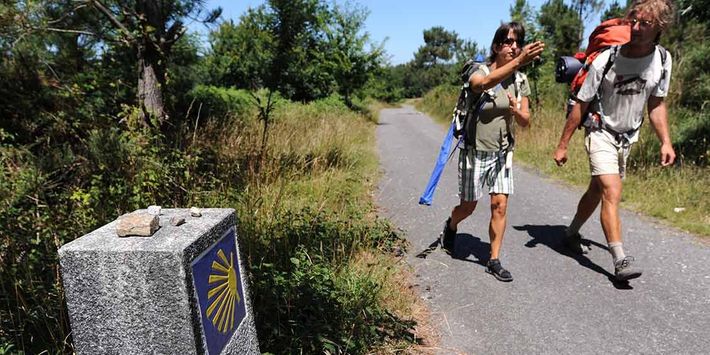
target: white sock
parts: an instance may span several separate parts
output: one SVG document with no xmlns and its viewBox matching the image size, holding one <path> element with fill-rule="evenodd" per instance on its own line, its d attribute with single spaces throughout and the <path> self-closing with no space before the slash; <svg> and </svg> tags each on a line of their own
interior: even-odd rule
<svg viewBox="0 0 710 355">
<path fill-rule="evenodd" d="M 615 263 L 619 260 L 623 259 L 625 256 L 622 245 L 622 242 L 610 242 L 609 244 L 608 242 L 609 250 L 613 258 L 614 263 Z"/>
</svg>

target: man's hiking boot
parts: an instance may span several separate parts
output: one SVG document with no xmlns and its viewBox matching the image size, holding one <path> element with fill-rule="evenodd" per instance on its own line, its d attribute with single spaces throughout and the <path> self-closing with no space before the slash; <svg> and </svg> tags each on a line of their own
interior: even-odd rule
<svg viewBox="0 0 710 355">
<path fill-rule="evenodd" d="M 492 259 L 488 261 L 486 268 L 486 272 L 491 274 L 500 281 L 507 282 L 513 281 L 513 278 L 510 272 L 503 268 L 499 260 L 500 259 Z"/>
<path fill-rule="evenodd" d="M 575 253 L 580 254 L 587 254 L 589 251 L 589 246 L 583 245 L 581 241 L 582 237 L 579 233 L 575 233 L 575 234 L 570 236 L 565 232 L 563 239 L 564 245 L 570 250 Z"/>
<path fill-rule="evenodd" d="M 635 259 L 631 256 L 627 256 L 615 262 L 615 277 L 617 281 L 625 281 L 639 277 L 642 275 L 642 270 L 636 267 L 632 266 L 632 264 Z"/>
<path fill-rule="evenodd" d="M 443 250 L 450 254 L 454 252 L 454 243 L 456 236 L 456 231 L 452 230 L 450 227 L 451 218 L 449 217 L 446 221 L 442 232 L 440 236 L 440 240 L 441 246 Z"/>
</svg>

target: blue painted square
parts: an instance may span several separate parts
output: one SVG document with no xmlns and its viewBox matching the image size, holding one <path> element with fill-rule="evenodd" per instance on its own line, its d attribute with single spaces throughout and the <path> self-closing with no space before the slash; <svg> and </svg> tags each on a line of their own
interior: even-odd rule
<svg viewBox="0 0 710 355">
<path fill-rule="evenodd" d="M 192 263 L 193 282 L 197 295 L 207 350 L 209 354 L 219 354 L 231 338 L 246 314 L 238 258 L 236 250 L 235 229 L 231 227 L 223 237 L 207 250 Z"/>
</svg>

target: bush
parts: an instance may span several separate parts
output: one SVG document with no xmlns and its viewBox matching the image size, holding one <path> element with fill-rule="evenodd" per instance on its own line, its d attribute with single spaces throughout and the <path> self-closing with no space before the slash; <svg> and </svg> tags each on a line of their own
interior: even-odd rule
<svg viewBox="0 0 710 355">
<path fill-rule="evenodd" d="M 16 350 L 31 353 L 71 351 L 71 340 L 60 279 L 57 249 L 65 244 L 126 212 L 157 203 L 166 206 L 181 206 L 189 204 L 188 188 L 198 196 L 200 189 L 213 189 L 210 170 L 203 167 L 199 158 L 167 147 L 160 136 L 138 131 L 127 131 L 114 128 L 90 130 L 82 146 L 70 146 L 61 142 L 37 148 L 47 153 L 37 156 L 24 147 L 0 146 L 0 221 L 0 291 L 0 347 L 12 345 Z"/>
<path fill-rule="evenodd" d="M 256 108 L 254 98 L 245 90 L 241 90 L 212 86 L 202 85 L 198 85 L 188 93 L 188 98 L 192 100 L 191 117 L 197 117 L 198 111 L 201 118 L 209 118 L 217 120 L 222 120 L 229 115 L 235 117 L 242 117 L 250 115 L 254 113 Z"/>
<path fill-rule="evenodd" d="M 398 319 L 379 304 L 380 286 L 371 277 L 351 271 L 348 264 L 357 250 L 376 248 L 387 250 L 402 242 L 389 223 L 379 220 L 370 221 L 362 216 L 350 215 L 346 221 L 331 213 L 306 209 L 280 213 L 267 220 L 257 220 L 244 216 L 240 220 L 240 235 L 245 236 L 241 242 L 249 249 L 252 293 L 260 296 L 253 298 L 257 330 L 260 336 L 262 351 L 278 353 L 297 351 L 308 353 L 365 353 L 373 344 L 380 344 L 392 336 L 414 338 L 408 333 L 413 324 Z"/>
<path fill-rule="evenodd" d="M 460 86 L 450 85 L 440 85 L 427 92 L 417 104 L 418 109 L 429 113 L 439 119 L 450 120 L 454 108 L 457 102 L 460 91 Z"/>
</svg>

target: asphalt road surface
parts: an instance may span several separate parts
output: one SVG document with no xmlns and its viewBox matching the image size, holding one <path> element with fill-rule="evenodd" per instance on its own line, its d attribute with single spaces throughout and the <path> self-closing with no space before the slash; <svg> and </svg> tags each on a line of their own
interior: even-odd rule
<svg viewBox="0 0 710 355">
<path fill-rule="evenodd" d="M 710 243 L 629 211 L 621 211 L 625 252 L 635 257 L 644 275 L 625 284 L 612 282 L 613 268 L 596 212 L 581 231 L 591 250 L 586 256 L 577 256 L 567 252 L 559 241 L 564 227 L 570 222 L 582 190 L 566 187 L 515 164 L 515 194 L 509 198 L 507 227 L 501 257 L 502 264 L 513 274 L 514 282 L 504 284 L 486 273 L 484 266 L 489 254 L 488 222 L 490 213 L 488 196 L 482 199 L 473 215 L 459 225 L 454 255 L 450 256 L 435 246 L 444 222 L 458 198 L 456 157 L 448 164 L 437 189 L 432 206 L 419 206 L 418 201 L 428 179 L 446 129 L 410 106 L 381 111 L 377 135 L 382 173 L 377 199 L 382 214 L 404 231 L 410 243 L 406 258 L 416 271 L 416 287 L 429 306 L 442 338 L 438 354 L 710 354 Z"/>
</svg>

